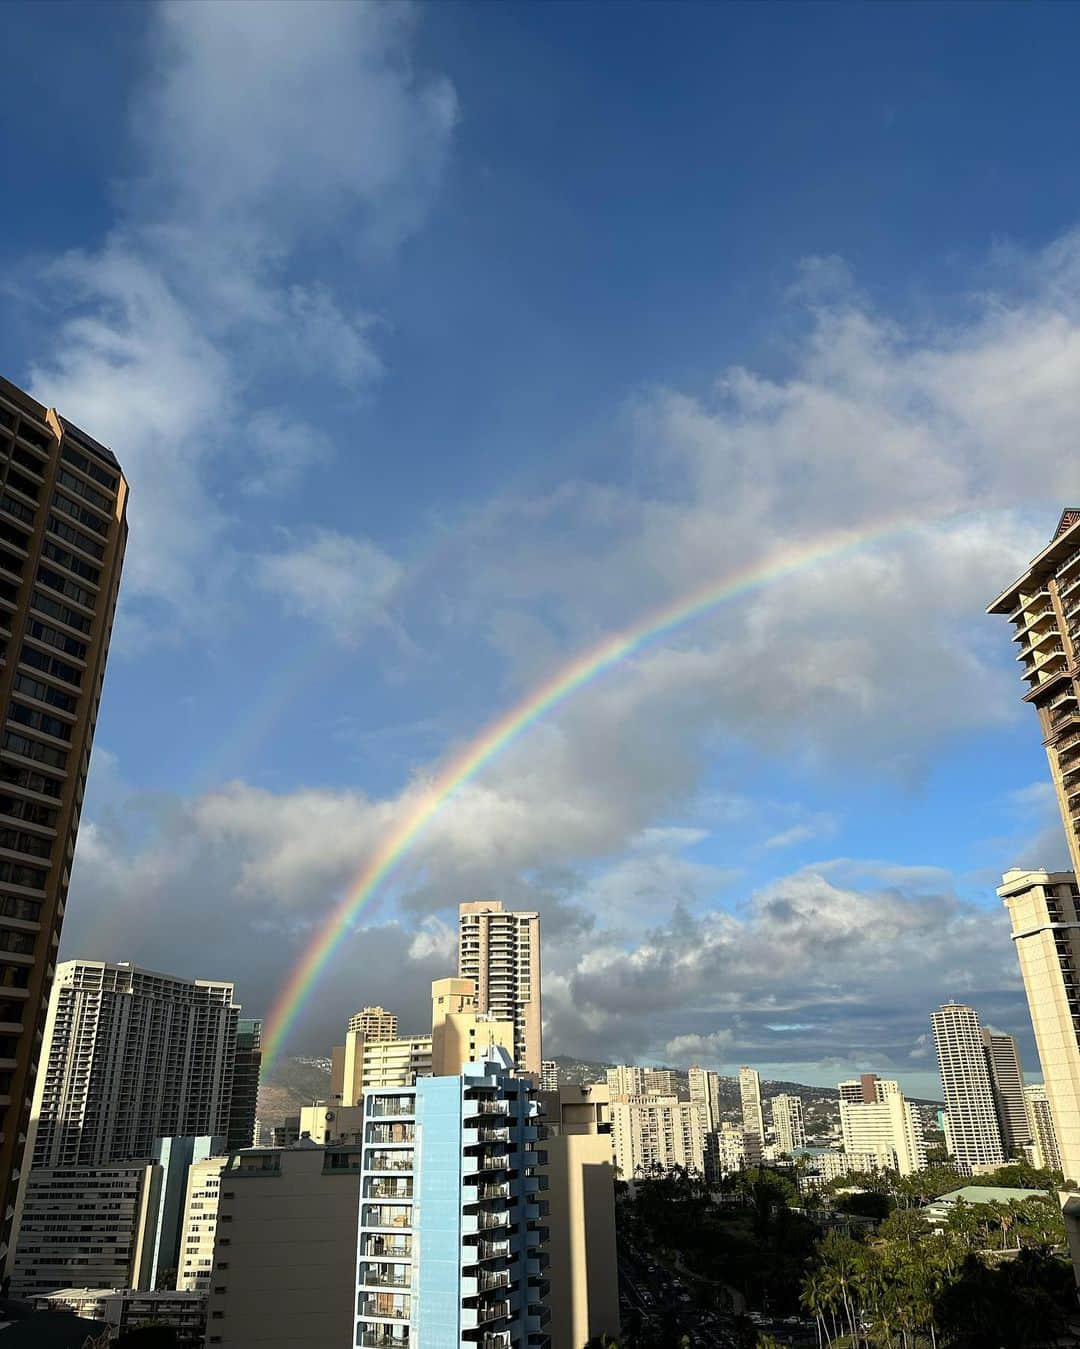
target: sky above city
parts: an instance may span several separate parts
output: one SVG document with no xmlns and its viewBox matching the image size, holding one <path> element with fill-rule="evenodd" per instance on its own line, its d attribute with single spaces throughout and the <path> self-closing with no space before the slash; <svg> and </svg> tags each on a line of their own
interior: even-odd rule
<svg viewBox="0 0 1080 1349">
<path fill-rule="evenodd" d="M 113 448 L 128 474 L 130 541 L 61 956 L 129 960 L 176 974 L 234 979 L 246 1014 L 265 1014 L 326 915 L 443 768 L 496 718 L 599 640 L 699 588 L 814 547 L 838 531 L 860 542 L 738 596 L 641 646 L 522 731 L 445 805 L 361 910 L 289 1034 L 292 1052 L 325 1053 L 359 1005 L 380 1002 L 423 1029 L 430 980 L 454 969 L 458 901 L 492 897 L 542 913 L 546 1055 L 704 1065 L 823 1084 L 868 1069 L 937 1095 L 928 1012 L 953 997 L 1018 1037 L 1031 1075 L 1039 1069 L 1006 916 L 994 890 L 1008 866 L 1066 864 L 1035 713 L 1024 705 L 1008 624 L 983 610 L 1047 540 L 1064 505 L 1080 502 L 1080 207 L 1075 5 L 305 4 L 9 5 L 0 156 L 8 206 L 0 233 L 0 371 Z"/>
</svg>

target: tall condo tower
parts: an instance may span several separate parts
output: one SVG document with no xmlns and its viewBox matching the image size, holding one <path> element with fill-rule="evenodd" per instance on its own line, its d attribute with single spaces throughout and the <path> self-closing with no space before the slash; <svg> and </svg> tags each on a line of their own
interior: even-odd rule
<svg viewBox="0 0 1080 1349">
<path fill-rule="evenodd" d="M 153 1157 L 155 1138 L 182 1135 L 226 1135 L 230 1117 L 239 1008 L 232 983 L 182 979 L 124 964 L 73 960 L 59 965 L 50 1005 L 32 1119 L 32 1165 L 38 1167 L 88 1166 Z"/>
<path fill-rule="evenodd" d="M 113 453 L 55 412 L 0 378 L 0 708 L 4 709 L 0 744 L 0 1184 L 0 1261 L 6 1256 L 17 1185 L 29 1123 L 36 1068 L 64 912 L 125 547 L 127 484 Z"/>
<path fill-rule="evenodd" d="M 947 1108 L 953 1152 L 957 1162 L 968 1167 L 1002 1165 L 1005 1158 L 989 1066 L 982 1038 L 982 1029 L 975 1011 L 969 1006 L 951 1002 L 932 1012 L 931 1021 Z"/>
<path fill-rule="evenodd" d="M 459 976 L 474 980 L 476 988 L 476 1011 L 490 1015 L 499 1021 L 512 1021 L 515 1029 L 515 1066 L 519 1072 L 533 1074 L 538 1082 L 542 1067 L 540 943 L 539 916 L 537 912 L 506 912 L 499 900 L 462 903 L 459 908 Z"/>
<path fill-rule="evenodd" d="M 398 1035 L 398 1018 L 396 1014 L 387 1011 L 380 1006 L 368 1006 L 351 1016 L 348 1023 L 348 1030 L 362 1033 L 367 1042 L 381 1042 L 395 1040 Z"/>
<path fill-rule="evenodd" d="M 806 1136 L 802 1101 L 800 1097 L 792 1095 L 778 1095 L 772 1099 L 772 1117 L 776 1146 L 780 1152 L 790 1156 L 798 1149 L 806 1148 Z"/>
<path fill-rule="evenodd" d="M 262 1023 L 261 1019 L 239 1018 L 237 1028 L 232 1091 L 227 1136 L 227 1148 L 229 1152 L 253 1146 L 255 1130 L 261 1067 L 261 1045 Z"/>
<path fill-rule="evenodd" d="M 764 1127 L 760 1089 L 760 1077 L 758 1071 L 743 1065 L 739 1071 L 739 1082 L 742 1116 L 745 1158 L 748 1165 L 759 1165 L 763 1157 Z"/>
<path fill-rule="evenodd" d="M 993 1032 L 984 1027 L 981 1032 L 988 1063 L 1004 1148 L 1008 1155 L 1020 1154 L 1033 1141 L 1025 1099 L 1025 1082 L 1016 1038 L 1010 1034 Z"/>
</svg>

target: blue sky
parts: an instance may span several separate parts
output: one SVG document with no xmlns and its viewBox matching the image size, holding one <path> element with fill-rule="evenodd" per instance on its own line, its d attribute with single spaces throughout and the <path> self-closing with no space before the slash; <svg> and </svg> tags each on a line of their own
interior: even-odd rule
<svg viewBox="0 0 1080 1349">
<path fill-rule="evenodd" d="M 0 168 L 19 193 L 0 233 L 0 369 L 113 446 L 132 479 L 131 543 L 63 949 L 236 981 L 247 1010 L 262 1013 L 318 921 L 444 757 L 589 642 L 707 579 L 835 530 L 906 526 L 726 608 L 646 649 L 523 737 L 439 818 L 352 933 L 292 1038 L 297 1051 L 325 1048 L 355 1006 L 381 1000 L 420 1026 L 427 982 L 448 967 L 457 900 L 494 893 L 543 912 L 548 1050 L 760 1069 L 822 1083 L 867 1068 L 933 1090 L 927 1013 L 945 997 L 969 999 L 1037 1064 L 1006 925 L 992 888 L 1006 865 L 1064 860 L 1034 717 L 1023 708 L 1007 629 L 982 608 L 1044 542 L 1063 503 L 1079 498 L 1080 292 L 1074 51 L 1080 20 L 1071 6 L 329 5 L 12 5 L 4 12 L 13 49 L 51 52 L 10 72 Z"/>
</svg>

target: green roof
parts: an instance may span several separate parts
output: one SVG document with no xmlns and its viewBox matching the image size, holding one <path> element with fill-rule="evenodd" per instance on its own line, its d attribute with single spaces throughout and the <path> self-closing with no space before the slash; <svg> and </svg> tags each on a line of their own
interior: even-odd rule
<svg viewBox="0 0 1080 1349">
<path fill-rule="evenodd" d="M 961 1200 L 969 1204 L 981 1204 L 1018 1202 L 1034 1197 L 1046 1197 L 1047 1192 L 1043 1190 L 1022 1188 L 969 1185 L 942 1195 L 930 1202 L 927 1207 L 951 1203 Z"/>
</svg>

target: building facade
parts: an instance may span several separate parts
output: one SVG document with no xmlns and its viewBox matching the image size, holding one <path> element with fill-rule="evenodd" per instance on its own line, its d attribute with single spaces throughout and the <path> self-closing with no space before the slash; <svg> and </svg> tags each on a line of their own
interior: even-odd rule
<svg viewBox="0 0 1080 1349">
<path fill-rule="evenodd" d="M 533 1074 L 538 1082 L 542 1064 L 541 979 L 539 916 L 536 912 L 507 912 L 499 901 L 466 902 L 459 906 L 459 975 L 475 982 L 477 1011 L 490 1015 L 499 1021 L 511 1021 L 515 1028 L 515 1064 L 519 1072 Z"/>
<path fill-rule="evenodd" d="M 183 979 L 143 969 L 130 964 L 72 960 L 58 966 L 50 1004 L 32 1119 L 32 1165 L 43 1167 L 87 1165 L 152 1157 L 155 1138 L 169 1136 L 225 1136 L 229 1123 L 238 1014 L 232 983 Z"/>
<path fill-rule="evenodd" d="M 932 1012 L 931 1021 L 949 1121 L 949 1136 L 953 1155 L 958 1165 L 971 1168 L 1001 1166 L 1005 1158 L 990 1072 L 977 1015 L 971 1007 L 951 1001 Z"/>
<path fill-rule="evenodd" d="M 455 1076 L 464 1071 L 465 1065 L 478 1060 L 490 1045 L 500 1046 L 512 1057 L 515 1051 L 516 1029 L 513 1020 L 500 1020 L 478 1009 L 474 980 L 459 977 L 433 981 L 432 989 L 431 1075 L 436 1076 Z M 369 1086 L 394 1084 L 369 1082 Z"/>
<path fill-rule="evenodd" d="M 262 1022 L 258 1019 L 239 1018 L 237 1022 L 232 1087 L 226 1140 L 228 1152 L 254 1145 L 260 1079 Z"/>
<path fill-rule="evenodd" d="M 616 1163 L 620 1180 L 644 1179 L 657 1170 L 666 1172 L 678 1168 L 700 1175 L 705 1173 L 705 1139 L 699 1107 L 690 1101 L 682 1102 L 673 1097 L 646 1096 L 615 1099 L 610 1104 Z"/>
<path fill-rule="evenodd" d="M 546 1158 L 540 1148 L 540 1115 L 528 1079 L 514 1076 L 510 1055 L 496 1048 L 491 1057 L 467 1066 L 462 1075 L 422 1078 L 411 1089 L 373 1090 L 365 1094 L 365 1132 L 361 1181 L 355 1337 L 349 1341 L 359 1346 L 415 1346 L 419 1349 L 458 1349 L 477 1342 L 512 1349 L 546 1341 L 550 1312 L 547 1304 L 545 1203 L 540 1196 Z"/>
<path fill-rule="evenodd" d="M 176 1288 L 181 1259 L 181 1242 L 190 1167 L 194 1164 L 223 1151 L 224 1140 L 207 1136 L 162 1138 L 155 1141 L 153 1156 L 161 1171 L 152 1263 L 147 1289 Z"/>
<path fill-rule="evenodd" d="M 760 1077 L 757 1071 L 747 1066 L 741 1066 L 739 1072 L 739 1086 L 744 1138 L 744 1152 L 747 1166 L 759 1165 L 763 1157 L 764 1139 L 765 1134 L 760 1089 Z"/>
<path fill-rule="evenodd" d="M 359 1148 L 321 1147 L 304 1140 L 287 1149 L 251 1150 L 231 1155 L 221 1173 L 213 1270 L 207 1302 L 207 1345 L 239 1349 L 326 1349 L 330 1346 L 354 1344 L 356 1313 L 356 1252 L 361 1156 Z"/>
<path fill-rule="evenodd" d="M 1011 1157 L 1022 1157 L 1032 1138 L 1026 1106 L 1024 1076 L 1017 1041 L 1011 1034 L 994 1032 L 984 1027 L 981 1032 L 989 1069 L 1004 1151 Z"/>
<path fill-rule="evenodd" d="M 362 1033 L 367 1041 L 395 1040 L 398 1035 L 398 1018 L 396 1014 L 387 1011 L 380 1006 L 368 1006 L 350 1017 L 347 1029 Z"/>
<path fill-rule="evenodd" d="M 634 1065 L 619 1065 L 606 1070 L 606 1083 L 612 1100 L 622 1097 L 641 1097 L 647 1094 L 645 1069 Z"/>
<path fill-rule="evenodd" d="M 221 1174 L 229 1160 L 229 1156 L 213 1156 L 192 1162 L 188 1170 L 179 1248 L 175 1286 L 178 1291 L 209 1293 L 217 1227 Z"/>
<path fill-rule="evenodd" d="M 141 1291 L 119 1288 L 62 1288 L 37 1300 L 37 1310 L 69 1311 L 80 1317 L 108 1325 L 117 1337 L 147 1326 L 168 1327 L 174 1332 L 177 1349 L 203 1349 L 206 1320 L 206 1300 L 203 1294 L 171 1290 Z"/>
<path fill-rule="evenodd" d="M 1044 1084 L 1027 1084 L 1025 1088 L 1025 1102 L 1032 1139 L 1030 1154 L 1032 1164 L 1038 1168 L 1044 1168 L 1054 1171 L 1061 1171 L 1061 1161 L 1054 1121 Z"/>
<path fill-rule="evenodd" d="M 11 1269 L 11 1295 L 29 1300 L 69 1286 L 146 1288 L 150 1285 L 162 1171 L 156 1163 L 35 1170 L 30 1172 L 15 1233 L 15 1249 Z"/>
<path fill-rule="evenodd" d="M 688 1071 L 688 1087 L 690 1101 L 697 1104 L 702 1115 L 702 1126 L 706 1133 L 719 1129 L 721 1121 L 719 1087 L 719 1075 L 712 1071 L 704 1069 L 697 1065 L 691 1065 Z"/>
<path fill-rule="evenodd" d="M 420 1077 L 432 1073 L 432 1036 L 427 1034 L 390 1039 L 368 1040 L 361 1030 L 348 1030 L 345 1039 L 345 1044 L 334 1048 L 331 1060 L 331 1099 L 344 1105 L 354 1106 L 362 1102 L 364 1092 L 368 1087 L 410 1085 Z"/>
<path fill-rule="evenodd" d="M 906 1176 L 926 1167 L 926 1149 L 921 1119 L 918 1113 L 899 1091 L 883 1091 L 875 1102 L 840 1100 L 841 1129 L 845 1153 L 850 1156 L 874 1156 L 876 1169 L 892 1169 Z"/>
<path fill-rule="evenodd" d="M 791 1156 L 799 1149 L 806 1148 L 806 1137 L 802 1098 L 793 1095 L 781 1094 L 772 1099 L 772 1118 L 775 1146 L 780 1153 Z"/>
<path fill-rule="evenodd" d="M 838 1084 L 838 1093 L 841 1101 L 847 1100 L 852 1103 L 872 1103 L 880 1099 L 877 1087 L 879 1079 L 875 1073 L 863 1073 L 858 1078 L 844 1081 Z"/>
<path fill-rule="evenodd" d="M 559 1071 L 557 1062 L 553 1060 L 543 1060 L 541 1066 L 540 1080 L 539 1085 L 541 1090 L 545 1092 L 557 1092 L 559 1088 Z"/>
<path fill-rule="evenodd" d="M 5 1258 L 30 1118 L 35 1075 L 61 931 L 126 542 L 127 483 L 113 454 L 58 414 L 0 378 L 0 656 L 0 708 L 4 709 L 0 744 L 0 1240 L 0 1260 Z"/>
</svg>

